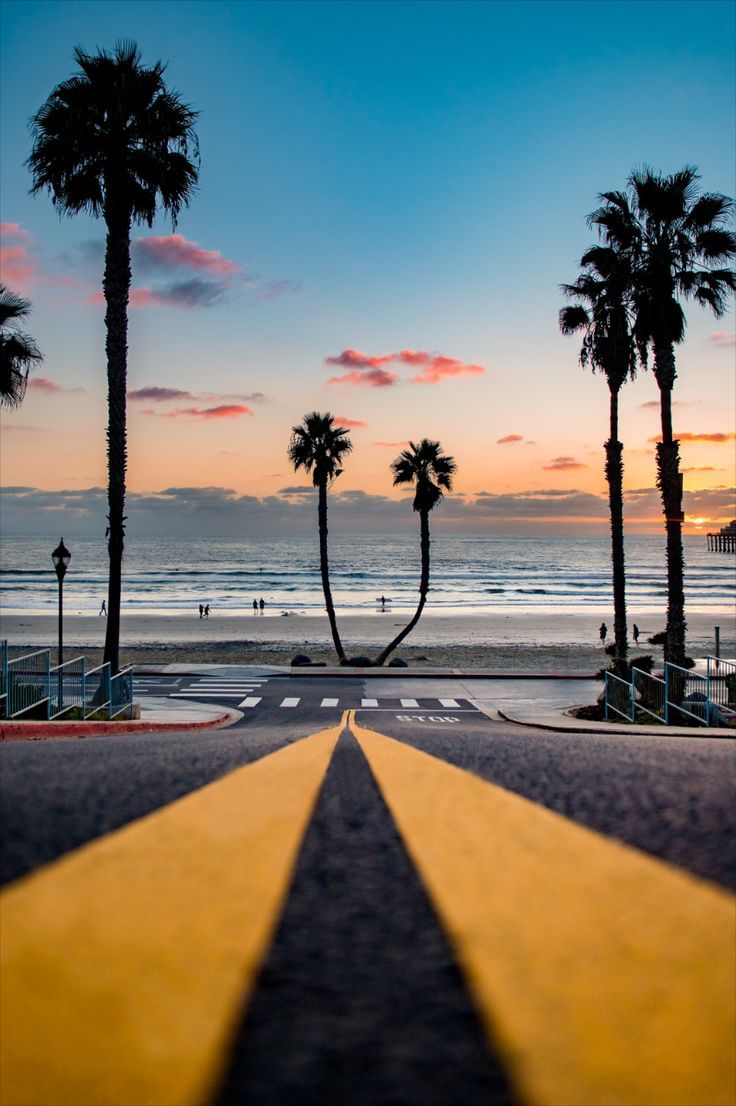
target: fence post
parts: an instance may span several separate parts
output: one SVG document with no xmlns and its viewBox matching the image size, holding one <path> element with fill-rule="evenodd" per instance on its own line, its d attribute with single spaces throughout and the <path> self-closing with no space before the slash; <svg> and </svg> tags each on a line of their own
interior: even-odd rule
<svg viewBox="0 0 736 1106">
<path fill-rule="evenodd" d="M 45 687 L 46 709 L 46 720 L 48 721 L 52 718 L 51 693 L 51 667 L 50 650 L 46 650 L 45 655 Z"/>
<path fill-rule="evenodd" d="M 636 720 L 636 690 L 633 678 L 633 672 L 632 674 L 632 681 L 629 685 L 630 704 L 631 714 L 631 720 L 634 724 Z"/>
<path fill-rule="evenodd" d="M 9 698 L 8 681 L 8 641 L 3 639 L 0 643 L 0 655 L 2 690 L 4 706 L 0 711 L 0 717 L 8 717 Z"/>
</svg>

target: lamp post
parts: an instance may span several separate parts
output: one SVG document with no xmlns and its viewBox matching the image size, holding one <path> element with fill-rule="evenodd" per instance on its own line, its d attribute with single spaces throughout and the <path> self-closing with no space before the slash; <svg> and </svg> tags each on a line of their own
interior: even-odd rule
<svg viewBox="0 0 736 1106">
<path fill-rule="evenodd" d="M 63 625 L 62 621 L 63 605 L 63 580 L 71 558 L 71 553 L 65 546 L 62 537 L 58 546 L 52 553 L 52 559 L 57 576 L 59 588 L 58 623 L 58 663 L 60 666 L 63 662 Z"/>
</svg>

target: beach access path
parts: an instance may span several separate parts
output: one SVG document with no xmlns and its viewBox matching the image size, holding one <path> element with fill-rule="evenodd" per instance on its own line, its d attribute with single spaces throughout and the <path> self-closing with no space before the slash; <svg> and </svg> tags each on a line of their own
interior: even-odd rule
<svg viewBox="0 0 736 1106">
<path fill-rule="evenodd" d="M 6 1094 L 12 1102 L 196 1102 L 359 1106 L 542 1103 L 571 1104 L 729 1101 L 733 1077 L 734 765 L 733 742 L 713 737 L 547 731 L 508 723 L 498 715 L 522 682 L 314 672 L 306 677 L 269 669 L 192 668 L 142 676 L 150 696 L 183 714 L 201 705 L 238 712 L 229 728 L 9 743 L 1 749 L 5 833 L 3 929 L 7 961 L 3 981 L 13 1013 L 3 1034 Z M 555 714 L 598 683 L 524 680 L 524 693 Z M 29 984 L 41 964 L 44 988 Z"/>
</svg>

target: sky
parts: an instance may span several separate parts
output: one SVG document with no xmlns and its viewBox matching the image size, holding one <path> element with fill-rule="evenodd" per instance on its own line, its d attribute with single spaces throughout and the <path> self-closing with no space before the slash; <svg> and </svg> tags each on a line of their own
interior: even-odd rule
<svg viewBox="0 0 736 1106">
<path fill-rule="evenodd" d="M 623 187 L 632 168 L 647 164 L 666 174 L 693 163 L 706 190 L 734 195 L 735 6 L 727 0 L 434 2 L 124 0 L 3 1 L 0 97 L 2 280 L 34 304 L 27 326 L 44 354 L 20 409 L 2 413 L 2 526 L 5 533 L 98 533 L 105 528 L 106 390 L 101 282 L 105 225 L 85 216 L 60 219 L 47 195 L 29 195 L 29 120 L 55 86 L 74 72 L 73 48 L 111 48 L 121 37 L 137 41 L 145 62 L 167 61 L 167 82 L 197 111 L 201 158 L 199 188 L 174 229 L 165 219 L 134 229 L 129 327 L 129 533 L 306 533 L 316 523 L 310 480 L 290 469 L 286 456 L 290 430 L 308 410 L 330 411 L 350 429 L 355 450 L 331 490 L 331 525 L 350 531 L 387 532 L 417 526 L 405 491 L 392 488 L 390 463 L 410 439 L 436 438 L 458 464 L 455 492 L 433 514 L 433 526 L 467 534 L 607 532 L 603 445 L 608 435 L 608 391 L 603 378 L 579 367 L 579 340 L 559 334 L 560 283 L 574 280 L 580 255 L 595 239 L 585 220 L 601 191 Z M 691 305 L 686 342 L 678 348 L 674 416 L 682 447 L 688 530 L 717 528 L 734 515 L 734 314 L 719 319 Z M 662 527 L 652 444 L 659 429 L 658 390 L 650 372 L 622 392 L 620 435 L 625 445 L 626 526 L 629 533 L 658 533 Z"/>
</svg>

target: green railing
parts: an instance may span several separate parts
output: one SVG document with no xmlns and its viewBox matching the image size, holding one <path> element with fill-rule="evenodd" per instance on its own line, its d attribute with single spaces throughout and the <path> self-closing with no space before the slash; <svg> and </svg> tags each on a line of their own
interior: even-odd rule
<svg viewBox="0 0 736 1106">
<path fill-rule="evenodd" d="M 605 690 L 604 713 L 605 720 L 609 721 L 611 711 L 628 721 L 634 721 L 634 713 L 635 709 L 633 693 L 633 686 L 613 673 L 605 672 Z"/>
<path fill-rule="evenodd" d="M 736 662 L 719 658 L 709 655 L 706 659 L 706 669 L 709 682 L 709 698 L 717 707 L 722 718 L 729 723 L 736 721 Z"/>
<path fill-rule="evenodd" d="M 676 665 L 666 661 L 664 669 L 669 724 L 687 724 L 689 720 L 705 726 L 710 725 L 712 712 L 709 694 L 709 681 L 708 677 Z"/>
<path fill-rule="evenodd" d="M 32 713 L 35 718 L 48 721 L 61 717 L 76 709 L 84 720 L 95 714 L 112 720 L 132 708 L 133 700 L 133 670 L 130 666 L 112 676 L 109 662 L 87 672 L 84 657 L 75 658 L 52 668 L 50 650 L 39 650 L 11 660 L 7 659 L 7 644 L 3 643 L 0 658 L 0 717 L 11 719 Z"/>
<path fill-rule="evenodd" d="M 644 671 L 633 667 L 632 672 L 633 698 L 635 707 L 639 710 L 660 722 L 667 724 L 668 720 L 668 707 L 666 685 L 664 680 Z"/>
</svg>

